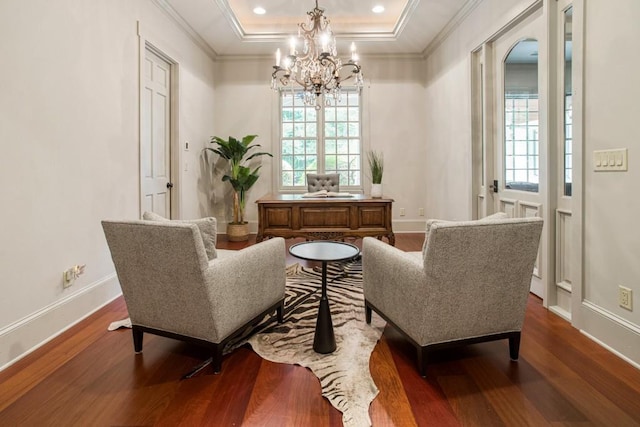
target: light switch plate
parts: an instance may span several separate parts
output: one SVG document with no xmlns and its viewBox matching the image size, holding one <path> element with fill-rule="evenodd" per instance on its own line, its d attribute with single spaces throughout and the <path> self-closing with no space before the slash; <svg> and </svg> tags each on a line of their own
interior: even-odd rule
<svg viewBox="0 0 640 427">
<path fill-rule="evenodd" d="M 622 148 L 624 149 L 598 150 L 593 152 L 593 167 L 595 172 L 612 171 L 628 171 L 627 152 L 627 148 Z"/>
</svg>

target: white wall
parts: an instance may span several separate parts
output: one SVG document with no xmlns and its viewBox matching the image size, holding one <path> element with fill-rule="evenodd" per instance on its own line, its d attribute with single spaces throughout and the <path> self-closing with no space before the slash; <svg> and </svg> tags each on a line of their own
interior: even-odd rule
<svg viewBox="0 0 640 427">
<path fill-rule="evenodd" d="M 640 63 L 638 56 L 624 54 L 634 50 L 640 37 L 640 2 L 633 0 L 618 0 L 614 8 L 604 2 L 585 1 L 585 63 L 584 86 L 585 108 L 584 126 L 585 190 L 584 198 L 585 226 L 585 272 L 583 297 L 590 304 L 583 312 L 585 330 L 640 363 L 640 238 L 640 230 L 636 218 L 640 203 L 637 196 L 640 179 L 640 129 L 638 125 L 640 90 L 638 74 Z M 628 148 L 628 172 L 593 173 L 592 161 L 593 151 L 612 148 Z M 620 308 L 617 301 L 618 284 L 633 289 L 633 312 Z"/>
<path fill-rule="evenodd" d="M 426 155 L 424 140 L 425 132 L 423 90 L 424 92 L 422 59 L 401 58 L 381 59 L 363 57 L 361 61 L 366 82 L 363 94 L 363 135 L 365 147 L 383 152 L 386 166 L 383 181 L 385 195 L 394 198 L 394 231 L 424 231 L 424 218 L 418 215 L 419 208 L 426 208 L 423 189 L 426 185 L 424 159 Z M 221 59 L 216 77 L 215 135 L 223 137 L 231 136 L 240 137 L 249 134 L 259 134 L 258 140 L 265 150 L 275 154 L 279 148 L 278 120 L 279 116 L 277 94 L 270 89 L 270 74 L 272 70 L 272 58 L 260 59 Z M 263 157 L 261 173 L 262 177 L 250 191 L 247 206 L 247 216 L 254 228 L 257 221 L 257 211 L 254 201 L 265 194 L 276 190 L 276 183 L 272 178 L 277 172 L 276 160 Z M 221 174 L 218 170 L 214 177 L 211 213 L 220 220 L 229 221 L 231 217 L 229 207 L 230 195 L 229 185 L 220 181 Z M 406 216 L 399 217 L 399 208 L 405 208 Z M 366 178 L 365 192 L 369 191 L 369 178 Z"/>
<path fill-rule="evenodd" d="M 636 55 L 624 54 L 634 51 L 634 43 L 640 39 L 640 3 L 635 0 L 620 0 L 613 8 L 608 2 L 586 1 L 585 20 L 584 94 L 585 104 L 584 131 L 584 271 L 583 295 L 577 327 L 634 362 L 640 362 L 640 229 L 633 219 L 640 205 L 637 197 L 640 174 L 636 159 L 640 154 L 640 129 L 637 124 L 640 81 L 637 77 L 640 61 Z M 471 219 L 471 161 L 470 64 L 471 52 L 491 35 L 531 4 L 533 0 L 484 0 L 473 11 L 427 58 L 426 84 L 427 158 L 427 209 L 432 217 Z M 591 162 L 593 149 L 629 148 L 629 171 L 616 173 L 593 173 Z M 633 289 L 635 309 L 632 313 L 617 306 L 617 288 L 620 284 Z"/>
<path fill-rule="evenodd" d="M 100 223 L 103 218 L 139 218 L 138 102 L 139 50 L 138 21 L 145 36 L 179 63 L 180 95 L 179 135 L 193 144 L 191 151 L 180 153 L 180 162 L 189 162 L 194 166 L 180 176 L 183 190 L 180 196 L 183 217 L 198 217 L 205 210 L 200 190 L 199 152 L 213 128 L 213 61 L 198 48 L 150 1 L 108 0 L 61 0 L 54 2 L 46 0 L 3 0 L 0 4 L 0 45 L 2 93 L 0 97 L 0 140 L 3 146 L 0 161 L 0 223 L 0 295 L 0 368 L 115 297 L 120 291 Z M 86 272 L 68 289 L 62 288 L 62 271 L 76 264 L 86 264 Z"/>
</svg>

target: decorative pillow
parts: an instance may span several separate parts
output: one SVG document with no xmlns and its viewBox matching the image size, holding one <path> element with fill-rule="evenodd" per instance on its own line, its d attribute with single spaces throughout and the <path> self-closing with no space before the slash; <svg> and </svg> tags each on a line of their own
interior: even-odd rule
<svg viewBox="0 0 640 427">
<path fill-rule="evenodd" d="M 211 217 L 192 220 L 172 220 L 176 222 L 196 224 L 200 232 L 208 259 L 211 260 L 217 258 L 217 252 L 215 247 L 217 235 L 217 222 L 215 218 Z M 173 221 L 152 212 L 144 212 L 143 219 L 149 221 Z"/>
</svg>

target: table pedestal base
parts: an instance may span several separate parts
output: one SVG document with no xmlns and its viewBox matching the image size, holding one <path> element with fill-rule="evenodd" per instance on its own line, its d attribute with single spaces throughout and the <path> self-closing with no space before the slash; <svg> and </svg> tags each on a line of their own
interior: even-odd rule
<svg viewBox="0 0 640 427">
<path fill-rule="evenodd" d="M 320 302 L 314 338 L 313 348 L 315 352 L 323 354 L 332 353 L 336 348 L 336 344 L 332 322 L 328 299 L 322 298 Z"/>
</svg>

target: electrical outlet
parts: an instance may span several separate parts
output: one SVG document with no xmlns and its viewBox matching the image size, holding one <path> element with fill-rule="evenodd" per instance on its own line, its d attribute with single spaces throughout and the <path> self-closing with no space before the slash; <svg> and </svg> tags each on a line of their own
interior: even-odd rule
<svg viewBox="0 0 640 427">
<path fill-rule="evenodd" d="M 419 216 L 424 216 L 424 208 L 419 208 Z"/>
<path fill-rule="evenodd" d="M 85 265 L 76 265 L 63 272 L 63 288 L 67 288 L 73 285 L 75 281 L 80 275 L 84 273 Z"/>
<path fill-rule="evenodd" d="M 400 208 L 399 211 L 399 215 L 401 216 L 405 216 L 405 208 Z"/>
<path fill-rule="evenodd" d="M 69 269 L 64 271 L 63 274 L 63 288 L 67 288 L 73 285 L 73 284 L 75 280 L 73 273 L 73 267 Z"/>
<path fill-rule="evenodd" d="M 632 310 L 632 290 L 623 286 L 619 286 L 619 303 L 620 307 L 630 310 Z"/>
</svg>

